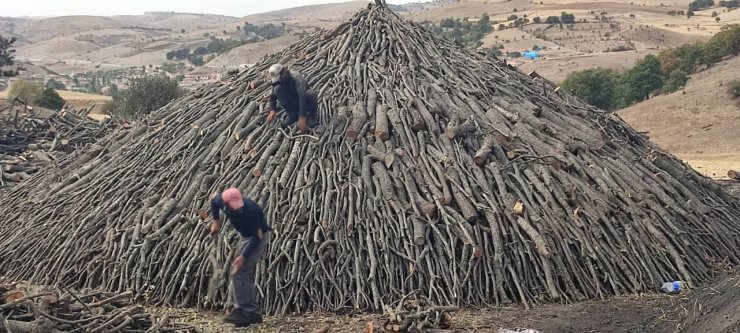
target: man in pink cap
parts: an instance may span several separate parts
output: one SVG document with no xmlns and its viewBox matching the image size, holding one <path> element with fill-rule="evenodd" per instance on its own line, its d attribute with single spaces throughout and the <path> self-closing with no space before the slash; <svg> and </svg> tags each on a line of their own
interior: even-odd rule
<svg viewBox="0 0 740 333">
<path fill-rule="evenodd" d="M 258 305 L 255 284 L 256 265 L 265 250 L 271 229 L 267 223 L 262 209 L 255 201 L 243 196 L 237 188 L 229 188 L 224 191 L 213 196 L 211 203 L 213 222 L 210 227 L 210 233 L 214 238 L 218 233 L 222 224 L 219 213 L 221 209 L 229 219 L 234 228 L 240 235 L 239 249 L 240 253 L 235 259 L 231 266 L 232 285 L 235 307 L 231 314 L 224 319 L 225 322 L 233 324 L 237 327 L 245 327 L 255 323 L 262 323 L 261 310 Z"/>
</svg>

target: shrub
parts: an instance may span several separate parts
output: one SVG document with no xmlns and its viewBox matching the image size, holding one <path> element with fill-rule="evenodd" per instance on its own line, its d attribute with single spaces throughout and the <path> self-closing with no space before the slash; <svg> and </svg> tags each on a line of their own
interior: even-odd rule
<svg viewBox="0 0 740 333">
<path fill-rule="evenodd" d="M 133 116 L 144 115 L 154 111 L 162 107 L 183 94 L 183 92 L 179 86 L 177 80 L 164 76 L 149 76 L 151 77 L 137 78 L 133 79 L 128 90 L 121 92 L 113 97 L 113 101 L 107 106 L 107 110 L 110 114 L 114 114 L 124 116 Z"/>
<path fill-rule="evenodd" d="M 728 91 L 734 98 L 740 97 L 740 80 L 734 80 L 729 86 Z"/>
<path fill-rule="evenodd" d="M 43 90 L 43 92 L 34 100 L 34 104 L 38 106 L 47 108 L 57 110 L 61 109 L 66 104 L 65 100 L 61 98 L 59 94 L 52 88 L 47 88 Z"/>
<path fill-rule="evenodd" d="M 7 97 L 9 101 L 17 98 L 30 104 L 43 92 L 43 87 L 40 85 L 29 81 L 21 80 L 14 83 L 11 87 Z"/>
</svg>

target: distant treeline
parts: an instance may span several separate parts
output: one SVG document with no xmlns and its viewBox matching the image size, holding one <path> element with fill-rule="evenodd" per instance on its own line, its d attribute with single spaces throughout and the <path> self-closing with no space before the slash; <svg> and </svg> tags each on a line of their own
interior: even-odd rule
<svg viewBox="0 0 740 333">
<path fill-rule="evenodd" d="M 682 88 L 688 80 L 688 76 L 701 66 L 710 66 L 729 56 L 737 56 L 740 52 L 740 24 L 724 25 L 720 31 L 705 43 L 699 42 L 665 50 L 657 55 L 649 55 L 638 61 L 631 69 L 622 72 L 611 69 L 599 68 L 573 72 L 560 84 L 563 89 L 602 109 L 609 110 L 620 109 L 649 98 L 652 93 L 669 93 Z"/>
<path fill-rule="evenodd" d="M 152 31 L 165 31 L 169 32 L 173 31 L 172 29 L 168 28 L 155 28 L 139 26 L 125 26 L 124 29 L 134 29 Z"/>
</svg>

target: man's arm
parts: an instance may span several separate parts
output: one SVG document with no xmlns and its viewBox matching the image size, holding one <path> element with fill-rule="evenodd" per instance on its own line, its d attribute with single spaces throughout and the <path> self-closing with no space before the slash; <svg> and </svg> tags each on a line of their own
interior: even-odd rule
<svg viewBox="0 0 740 333">
<path fill-rule="evenodd" d="M 272 111 L 276 110 L 277 106 L 277 101 L 276 90 L 278 86 L 274 86 L 271 90 L 270 95 L 268 99 L 268 103 L 267 108 L 268 110 Z"/>
<path fill-rule="evenodd" d="M 299 104 L 299 117 L 305 117 L 307 112 L 306 111 L 306 99 L 307 83 L 304 77 L 299 73 L 295 72 L 291 72 L 292 75 L 295 82 L 295 86 L 298 100 Z"/>
<path fill-rule="evenodd" d="M 223 205 L 221 194 L 215 194 L 211 199 L 211 214 L 214 221 L 220 221 L 220 209 Z"/>
<path fill-rule="evenodd" d="M 220 194 L 215 194 L 211 200 L 211 213 L 213 222 L 209 229 L 210 229 L 210 235 L 213 236 L 217 235 L 219 230 L 220 230 L 221 222 L 219 214 L 220 209 L 223 205 L 222 199 Z"/>
<path fill-rule="evenodd" d="M 268 101 L 267 109 L 268 111 L 267 119 L 266 117 L 267 122 L 272 122 L 275 117 L 276 117 L 277 111 L 276 109 L 277 105 L 277 99 L 276 92 L 277 86 L 274 86 L 271 91 Z"/>
</svg>

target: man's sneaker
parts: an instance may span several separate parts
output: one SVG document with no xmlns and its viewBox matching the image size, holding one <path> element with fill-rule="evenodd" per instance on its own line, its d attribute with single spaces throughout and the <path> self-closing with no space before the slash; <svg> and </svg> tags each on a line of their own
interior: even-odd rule
<svg viewBox="0 0 740 333">
<path fill-rule="evenodd" d="M 263 321 L 261 316 L 247 315 L 242 315 L 237 321 L 233 323 L 236 327 L 246 327 L 253 324 L 258 324 L 263 322 L 261 321 Z"/>
<path fill-rule="evenodd" d="M 252 316 L 252 321 L 253 319 L 254 323 L 257 323 L 258 324 L 263 322 L 263 319 L 261 315 L 256 315 L 258 316 Z"/>
<path fill-rule="evenodd" d="M 239 320 L 244 316 L 240 313 L 238 313 L 238 311 L 234 310 L 226 317 L 223 320 L 224 323 L 234 324 L 234 323 Z"/>
</svg>

